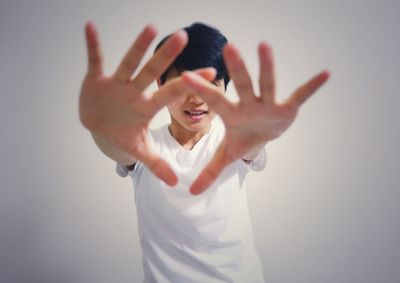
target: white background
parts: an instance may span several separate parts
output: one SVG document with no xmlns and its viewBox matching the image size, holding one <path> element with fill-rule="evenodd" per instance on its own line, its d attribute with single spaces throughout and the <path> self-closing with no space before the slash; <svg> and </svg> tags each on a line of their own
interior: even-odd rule
<svg viewBox="0 0 400 283">
<path fill-rule="evenodd" d="M 386 0 L 290 1 L 125 1 L 20 1 L 2 0 L 0 4 L 0 123 L 1 127 L 0 204 L 0 282 L 65 283 L 141 282 L 143 276 L 133 190 L 130 179 L 116 176 L 114 162 L 101 154 L 80 122 L 78 115 L 78 99 L 80 84 L 86 70 L 86 54 L 84 36 L 84 23 L 92 19 L 98 28 L 106 62 L 105 71 L 111 74 L 128 48 L 145 24 L 152 23 L 160 30 L 157 40 L 181 27 L 200 21 L 216 26 L 240 48 L 256 83 L 258 72 L 256 49 L 258 42 L 264 39 L 271 44 L 275 53 L 278 99 L 284 99 L 299 85 L 321 69 L 329 69 L 333 75 L 330 81 L 303 107 L 297 120 L 284 136 L 268 145 L 269 163 L 265 172 L 250 175 L 248 192 L 256 243 L 268 283 L 351 283 L 400 282 L 399 159 L 399 71 L 400 67 L 399 2 Z M 160 125 L 168 121 L 168 114 L 164 111 L 157 115 L 152 125 Z M 232 85 L 227 94 L 236 99 Z"/>
</svg>

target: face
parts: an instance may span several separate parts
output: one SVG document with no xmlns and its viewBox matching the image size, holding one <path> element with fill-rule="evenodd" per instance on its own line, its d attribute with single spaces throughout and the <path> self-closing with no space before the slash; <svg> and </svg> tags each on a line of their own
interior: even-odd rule
<svg viewBox="0 0 400 283">
<path fill-rule="evenodd" d="M 174 101 L 167 105 L 171 118 L 171 127 L 178 129 L 181 131 L 197 132 L 201 132 L 205 133 L 208 131 L 210 124 L 212 120 L 216 114 L 209 109 L 207 104 L 198 96 L 190 93 L 186 96 L 182 96 Z M 222 79 L 212 82 L 221 90 L 222 94 L 225 91 L 224 80 Z M 179 75 L 176 73 L 172 73 L 167 79 L 168 80 Z"/>
</svg>

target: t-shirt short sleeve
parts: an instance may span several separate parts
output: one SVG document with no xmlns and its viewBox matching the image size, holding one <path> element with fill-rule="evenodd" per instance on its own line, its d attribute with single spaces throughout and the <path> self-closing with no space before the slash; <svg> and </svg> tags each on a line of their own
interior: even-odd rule
<svg viewBox="0 0 400 283">
<path fill-rule="evenodd" d="M 265 148 L 260 151 L 260 153 L 254 159 L 248 162 L 245 162 L 249 168 L 250 169 L 254 171 L 261 171 L 264 169 L 265 169 L 267 162 L 267 156 Z"/>
<path fill-rule="evenodd" d="M 116 173 L 121 177 L 126 177 L 129 173 L 129 171 L 127 167 L 121 164 L 117 163 L 116 166 Z"/>
</svg>

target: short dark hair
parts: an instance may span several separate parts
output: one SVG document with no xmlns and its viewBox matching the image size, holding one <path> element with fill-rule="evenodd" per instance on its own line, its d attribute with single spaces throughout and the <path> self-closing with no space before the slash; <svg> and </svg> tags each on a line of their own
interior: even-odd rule
<svg viewBox="0 0 400 283">
<path fill-rule="evenodd" d="M 189 26 L 184 28 L 183 28 L 187 33 L 189 38 L 188 43 L 172 64 L 168 68 L 160 77 L 160 83 L 164 84 L 170 71 L 174 70 L 180 73 L 186 70 L 193 70 L 205 67 L 213 67 L 217 70 L 216 80 L 224 79 L 225 86 L 225 90 L 230 80 L 223 58 L 223 48 L 228 41 L 224 35 L 218 30 L 215 28 L 200 22 L 196 22 Z M 169 35 L 162 39 L 156 47 L 155 52 L 159 49 L 171 35 Z"/>
</svg>

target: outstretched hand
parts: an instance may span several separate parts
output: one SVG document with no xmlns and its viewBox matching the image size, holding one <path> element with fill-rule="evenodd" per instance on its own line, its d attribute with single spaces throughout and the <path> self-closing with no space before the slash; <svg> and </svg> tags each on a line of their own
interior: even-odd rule
<svg viewBox="0 0 400 283">
<path fill-rule="evenodd" d="M 97 33 L 93 24 L 89 22 L 85 28 L 88 56 L 88 70 L 82 85 L 79 103 L 80 119 L 83 124 L 96 138 L 96 142 L 100 141 L 117 149 L 128 156 L 127 160 L 140 160 L 156 175 L 168 184 L 174 186 L 177 182 L 177 177 L 168 164 L 151 150 L 149 144 L 147 136 L 149 122 L 158 111 L 172 100 L 190 91 L 187 83 L 183 82 L 181 77 L 170 80 L 157 91 L 149 97 L 145 95 L 145 89 L 163 73 L 183 49 L 187 43 L 188 39 L 187 34 L 183 31 L 179 31 L 172 35 L 166 42 L 145 65 L 134 78 L 131 78 L 156 34 L 156 30 L 151 26 L 147 26 L 136 39 L 128 51 L 114 74 L 109 77 L 103 76 L 103 62 L 100 45 Z M 203 69 L 196 73 L 206 79 L 212 80 L 215 75 L 215 70 Z"/>
<path fill-rule="evenodd" d="M 275 99 L 275 85 L 273 61 L 271 48 L 265 43 L 261 43 L 258 50 L 260 65 L 259 89 L 260 95 L 256 96 L 252 86 L 252 82 L 244 63 L 238 51 L 231 43 L 224 48 L 224 58 L 229 73 L 240 99 L 238 103 L 231 102 L 215 86 L 193 72 L 185 72 L 182 77 L 192 87 L 196 94 L 203 98 L 211 108 L 219 114 L 225 125 L 226 129 L 225 136 L 212 159 L 193 183 L 190 190 L 193 194 L 199 194 L 208 188 L 215 180 L 224 168 L 233 161 L 241 158 L 249 161 L 254 159 L 267 142 L 277 138 L 284 133 L 293 122 L 301 105 L 325 83 L 329 77 L 327 70 L 318 74 L 302 85 L 283 103 L 277 103 Z"/>
</svg>

